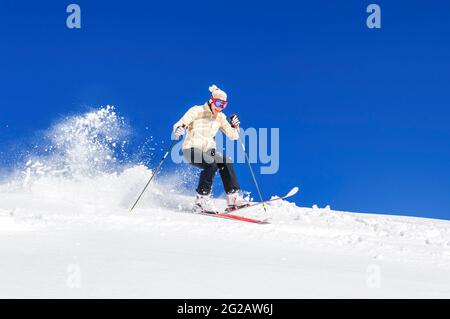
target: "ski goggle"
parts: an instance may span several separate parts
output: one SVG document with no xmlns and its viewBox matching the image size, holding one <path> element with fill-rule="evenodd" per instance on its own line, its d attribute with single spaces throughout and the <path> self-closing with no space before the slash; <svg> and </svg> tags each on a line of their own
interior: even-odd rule
<svg viewBox="0 0 450 319">
<path fill-rule="evenodd" d="M 227 106 L 228 102 L 226 101 L 221 100 L 213 97 L 211 97 L 212 103 L 213 103 L 215 107 L 223 109 Z"/>
</svg>

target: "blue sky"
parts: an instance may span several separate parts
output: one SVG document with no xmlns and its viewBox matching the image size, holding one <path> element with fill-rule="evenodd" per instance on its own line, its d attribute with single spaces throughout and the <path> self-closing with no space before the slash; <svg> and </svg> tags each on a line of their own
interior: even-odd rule
<svg viewBox="0 0 450 319">
<path fill-rule="evenodd" d="M 113 104 L 125 116 L 140 138 L 147 134 L 146 125 L 155 137 L 168 140 L 172 124 L 192 105 L 203 103 L 207 97 L 209 84 L 216 83 L 229 93 L 230 101 L 226 114 L 238 113 L 243 127 L 280 127 L 280 169 L 278 174 L 258 176 L 264 195 L 281 194 L 297 184 L 301 189 L 295 200 L 299 205 L 331 205 L 332 209 L 412 215 L 450 219 L 450 127 L 448 123 L 450 94 L 450 23 L 448 19 L 450 3 L 443 1 L 280 1 L 272 2 L 250 1 L 68 1 L 35 1 L 27 3 L 5 0 L 0 11 L 0 149 L 3 165 L 9 165 L 14 155 L 10 145 L 21 143 L 63 116 L 84 111 L 86 107 Z M 382 29 L 372 31 L 366 27 L 366 6 L 371 3 L 380 4 L 382 11 Z M 78 3 L 82 11 L 82 30 L 69 30 L 66 26 L 66 5 Z M 240 164 L 237 170 L 244 188 L 255 191 L 246 165 Z"/>
</svg>

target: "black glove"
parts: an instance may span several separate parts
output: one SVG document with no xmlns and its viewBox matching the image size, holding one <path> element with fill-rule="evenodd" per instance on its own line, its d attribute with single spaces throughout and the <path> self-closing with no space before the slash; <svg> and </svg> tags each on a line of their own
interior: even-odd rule
<svg viewBox="0 0 450 319">
<path fill-rule="evenodd" d="M 238 128 L 240 123 L 239 117 L 235 114 L 233 114 L 230 116 L 230 120 L 229 122 L 231 126 L 231 127 L 236 128 Z"/>
</svg>

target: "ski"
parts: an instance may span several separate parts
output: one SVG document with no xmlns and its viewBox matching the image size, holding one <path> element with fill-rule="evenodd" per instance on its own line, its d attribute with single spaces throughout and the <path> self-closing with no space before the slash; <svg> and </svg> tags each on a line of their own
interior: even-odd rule
<svg viewBox="0 0 450 319">
<path fill-rule="evenodd" d="M 201 213 L 195 213 L 197 214 L 219 218 L 229 219 L 233 220 L 240 221 L 257 224 L 268 224 L 270 223 L 266 220 L 259 220 L 245 217 L 231 214 L 227 213 L 212 213 L 205 212 Z"/>
<path fill-rule="evenodd" d="M 255 206 L 264 204 L 265 203 L 272 202 L 278 200 L 283 200 L 293 196 L 299 191 L 299 187 L 293 187 L 287 194 L 283 196 L 260 202 L 251 203 L 251 204 L 243 206 L 233 209 L 227 209 L 223 212 L 198 212 L 197 214 L 214 217 L 228 219 L 258 224 L 269 224 L 268 219 L 261 220 L 240 216 L 229 213 L 231 212 L 235 212 L 245 208 L 255 207 Z"/>
<path fill-rule="evenodd" d="M 225 209 L 225 213 L 231 212 L 235 212 L 245 208 L 253 207 L 267 203 L 279 200 L 283 200 L 290 197 L 294 196 L 299 190 L 299 188 L 297 187 L 293 187 L 287 194 L 281 197 L 274 198 L 269 200 L 267 200 L 260 202 L 256 202 L 252 203 L 242 206 L 236 208 L 230 209 L 229 208 Z"/>
</svg>

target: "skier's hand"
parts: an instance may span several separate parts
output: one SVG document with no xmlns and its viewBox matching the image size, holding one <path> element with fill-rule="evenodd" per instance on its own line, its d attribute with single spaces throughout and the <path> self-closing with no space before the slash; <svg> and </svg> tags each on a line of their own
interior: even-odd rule
<svg viewBox="0 0 450 319">
<path fill-rule="evenodd" d="M 186 131 L 185 126 L 186 125 L 182 125 L 182 126 L 177 127 L 174 133 L 176 138 L 178 139 L 179 137 L 184 135 Z"/>
<path fill-rule="evenodd" d="M 239 128 L 240 123 L 240 119 L 239 118 L 236 114 L 232 114 L 230 117 L 230 121 L 229 121 L 231 126 L 234 128 Z"/>
</svg>

